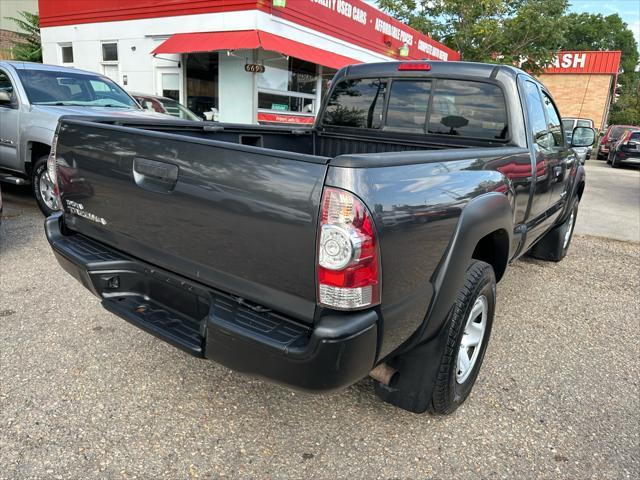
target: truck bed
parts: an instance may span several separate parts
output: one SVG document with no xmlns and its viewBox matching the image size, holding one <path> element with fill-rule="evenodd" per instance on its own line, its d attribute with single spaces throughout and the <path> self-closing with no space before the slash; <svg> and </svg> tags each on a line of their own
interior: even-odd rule
<svg viewBox="0 0 640 480">
<path fill-rule="evenodd" d="M 71 229 L 144 261 L 269 308 L 276 308 L 305 322 L 312 323 L 316 312 L 315 257 L 318 212 L 321 195 L 330 162 L 339 156 L 409 150 L 439 150 L 436 162 L 470 145 L 448 145 L 411 141 L 359 138 L 291 128 L 216 125 L 203 127 L 201 122 L 149 121 L 126 125 L 102 118 L 98 121 L 69 118 L 61 120 L 57 154 L 63 164 L 59 178 L 61 192 L 68 207 L 64 223 Z"/>
</svg>

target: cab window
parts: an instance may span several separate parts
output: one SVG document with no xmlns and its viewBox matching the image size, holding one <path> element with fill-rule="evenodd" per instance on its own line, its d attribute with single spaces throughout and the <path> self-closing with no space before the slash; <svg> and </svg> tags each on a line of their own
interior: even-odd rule
<svg viewBox="0 0 640 480">
<path fill-rule="evenodd" d="M 430 133 L 495 140 L 506 140 L 508 136 L 507 114 L 505 98 L 500 88 L 492 84 L 473 81 L 442 79 L 437 79 L 433 96 L 433 101 L 428 123 L 428 132 Z"/>
<path fill-rule="evenodd" d="M 551 146 L 556 147 L 560 147 L 564 146 L 563 132 L 561 125 L 560 117 L 550 97 L 544 92 L 542 92 L 543 102 L 547 113 L 548 121 L 548 130 L 551 136 L 550 140 L 552 141 Z"/>
<path fill-rule="evenodd" d="M 548 131 L 545 111 L 538 88 L 533 82 L 525 81 L 525 96 L 530 123 L 530 128 L 532 132 L 534 140 L 539 147 L 543 149 L 550 149 L 553 142 Z"/>
<path fill-rule="evenodd" d="M 5 72 L 0 70 L 0 91 L 3 91 L 7 93 L 11 99 L 12 102 L 15 101 L 15 94 L 13 86 L 9 77 Z"/>
<path fill-rule="evenodd" d="M 394 80 L 391 84 L 389 95 L 389 99 L 385 125 L 388 129 L 408 131 L 424 132 L 431 88 L 431 82 L 420 80 Z"/>
<path fill-rule="evenodd" d="M 386 81 L 375 78 L 368 79 L 345 80 L 336 85 L 329 100 L 324 114 L 323 125 L 332 126 L 377 129 L 381 127 L 386 88 Z"/>
</svg>

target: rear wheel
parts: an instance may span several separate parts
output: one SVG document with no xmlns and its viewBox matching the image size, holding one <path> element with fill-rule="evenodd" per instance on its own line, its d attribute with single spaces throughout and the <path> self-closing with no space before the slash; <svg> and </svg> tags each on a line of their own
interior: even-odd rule
<svg viewBox="0 0 640 480">
<path fill-rule="evenodd" d="M 59 209 L 58 197 L 54 193 L 54 186 L 47 170 L 47 162 L 48 156 L 42 156 L 34 164 L 32 172 L 32 187 L 35 198 L 40 209 L 45 216 L 49 216 Z"/>
<path fill-rule="evenodd" d="M 539 240 L 529 252 L 529 256 L 543 260 L 558 262 L 562 260 L 567 254 L 573 235 L 578 212 L 578 201 L 576 200 L 569 215 L 562 224 L 555 227 Z"/>
<path fill-rule="evenodd" d="M 465 282 L 457 296 L 450 314 L 450 318 L 437 337 L 424 344 L 419 345 L 391 360 L 389 364 L 400 371 L 394 384 L 386 386 L 376 382 L 376 394 L 385 401 L 416 413 L 430 412 L 436 414 L 449 414 L 458 408 L 468 397 L 475 382 L 482 363 L 489 339 L 494 316 L 496 283 L 494 271 L 490 265 L 482 261 L 472 260 L 466 272 Z"/>
<path fill-rule="evenodd" d="M 609 162 L 612 168 L 617 168 L 620 166 L 619 163 L 616 158 L 616 155 L 612 155 Z"/>
<path fill-rule="evenodd" d="M 431 411 L 436 414 L 449 414 L 456 410 L 468 397 L 477 378 L 489 340 L 493 321 L 495 306 L 495 290 L 496 282 L 493 268 L 484 262 L 474 260 L 469 266 L 465 283 L 456 300 L 452 319 L 449 325 L 448 342 L 440 363 L 440 367 L 434 386 Z"/>
</svg>

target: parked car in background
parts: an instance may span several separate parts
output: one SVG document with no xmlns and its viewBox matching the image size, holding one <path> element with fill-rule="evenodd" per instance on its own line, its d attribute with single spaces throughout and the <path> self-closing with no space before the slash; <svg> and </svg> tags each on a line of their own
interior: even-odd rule
<svg viewBox="0 0 640 480">
<path fill-rule="evenodd" d="M 203 119 L 175 100 L 167 97 L 138 93 L 130 93 L 140 105 L 144 109 L 155 112 L 169 115 L 186 120 L 203 120 Z"/>
<path fill-rule="evenodd" d="M 607 161 L 608 164 L 615 168 L 624 163 L 631 164 L 640 164 L 640 128 L 636 127 L 623 130 L 616 143 L 611 146 Z"/>
<path fill-rule="evenodd" d="M 377 394 L 385 401 L 415 412 L 451 413 L 467 398 L 478 374 L 489 339 L 495 307 L 496 286 L 511 261 L 526 254 L 558 262 L 568 253 L 586 175 L 571 147 L 591 146 L 596 136 L 592 128 L 576 127 L 568 144 L 556 106 L 546 88 L 530 75 L 513 67 L 469 62 L 413 62 L 351 65 L 338 71 L 313 128 L 218 124 L 213 128 L 204 122 L 181 122 L 176 119 L 148 122 L 60 120 L 56 152 L 49 161 L 65 209 L 47 219 L 45 232 L 60 264 L 103 302 L 104 308 L 181 349 L 235 369 L 309 391 L 328 391 L 346 387 L 371 374 Z M 68 193 L 76 178 L 89 179 L 92 188 L 83 196 Z M 77 165 L 74 175 L 60 175 L 72 158 Z"/>
<path fill-rule="evenodd" d="M 608 160 L 609 153 L 612 145 L 615 144 L 622 134 L 626 129 L 636 129 L 640 127 L 636 126 L 628 125 L 610 125 L 606 130 L 599 143 L 597 155 L 598 159 Z"/>
<path fill-rule="evenodd" d="M 576 127 L 585 127 L 594 128 L 594 123 L 591 119 L 572 117 L 563 117 L 562 123 L 566 138 L 568 143 L 571 143 L 572 139 L 572 133 Z M 582 164 L 591 157 L 592 147 L 574 147 L 574 151 L 577 153 L 578 159 Z"/>
<path fill-rule="evenodd" d="M 21 185 L 30 184 L 39 207 L 46 216 L 59 208 L 53 184 L 47 171 L 46 164 L 59 118 L 65 115 L 97 117 L 104 114 L 130 119 L 136 118 L 165 117 L 141 109 L 134 99 L 108 77 L 72 68 L 25 62 L 0 61 L 0 181 Z"/>
</svg>

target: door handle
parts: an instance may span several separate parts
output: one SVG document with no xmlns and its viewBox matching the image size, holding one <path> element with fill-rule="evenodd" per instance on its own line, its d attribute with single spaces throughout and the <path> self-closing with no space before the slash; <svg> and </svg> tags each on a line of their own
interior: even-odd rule
<svg viewBox="0 0 640 480">
<path fill-rule="evenodd" d="M 158 193 L 171 193 L 174 189 L 177 182 L 179 170 L 177 165 L 159 161 L 136 157 L 133 162 L 133 176 L 136 184 L 141 188 Z"/>
</svg>

